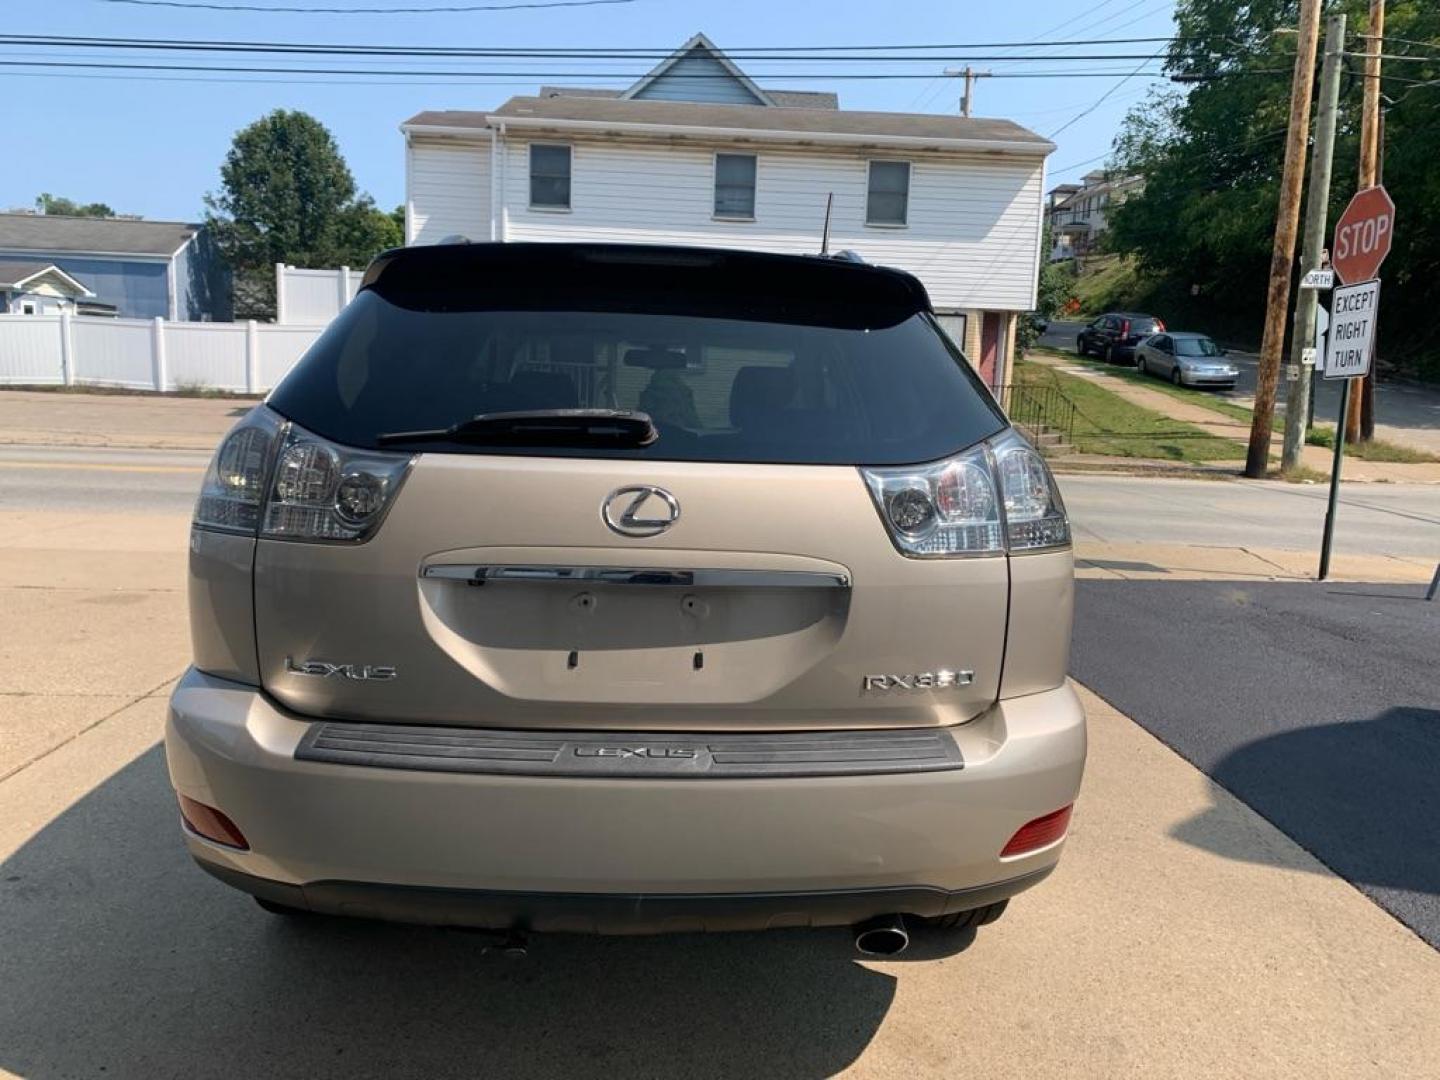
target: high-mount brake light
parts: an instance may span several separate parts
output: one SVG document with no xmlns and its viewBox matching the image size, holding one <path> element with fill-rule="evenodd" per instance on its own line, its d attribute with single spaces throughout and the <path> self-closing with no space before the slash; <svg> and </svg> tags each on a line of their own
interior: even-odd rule
<svg viewBox="0 0 1440 1080">
<path fill-rule="evenodd" d="M 256 407 L 227 435 L 206 472 L 193 523 L 203 529 L 290 540 L 329 542 L 359 542 L 368 538 L 379 525 L 410 464 L 412 455 L 353 450 L 333 443 L 288 422 L 265 406 Z"/>
<path fill-rule="evenodd" d="M 980 445 L 944 461 L 928 465 L 861 470 L 894 543 L 903 554 L 914 557 L 984 556 L 1065 548 L 1070 542 L 1070 529 L 1061 496 L 1042 457 L 1012 428 Z"/>
</svg>

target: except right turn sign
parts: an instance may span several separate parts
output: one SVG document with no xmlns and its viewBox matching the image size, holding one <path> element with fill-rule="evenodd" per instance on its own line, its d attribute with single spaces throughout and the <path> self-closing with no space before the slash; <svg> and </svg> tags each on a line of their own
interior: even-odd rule
<svg viewBox="0 0 1440 1080">
<path fill-rule="evenodd" d="M 1336 288 L 1332 294 L 1332 306 L 1323 371 L 1324 379 L 1351 379 L 1368 374 L 1373 351 L 1380 284 L 1376 279 Z"/>
</svg>

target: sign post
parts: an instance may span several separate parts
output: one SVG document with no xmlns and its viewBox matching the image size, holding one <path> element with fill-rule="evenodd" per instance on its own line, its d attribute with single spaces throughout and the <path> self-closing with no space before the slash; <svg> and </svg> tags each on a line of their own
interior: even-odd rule
<svg viewBox="0 0 1440 1080">
<path fill-rule="evenodd" d="M 1380 281 L 1371 280 L 1334 289 L 1323 376 L 1326 380 L 1341 379 L 1343 383 L 1334 443 L 1334 455 L 1317 579 L 1324 581 L 1328 575 L 1345 440 L 1345 422 L 1353 381 L 1368 373 L 1372 358 L 1378 312 Z"/>
<path fill-rule="evenodd" d="M 1324 352 L 1324 379 L 1344 379 L 1335 436 L 1333 464 L 1318 574 L 1319 581 L 1328 576 L 1352 381 L 1369 373 L 1373 354 L 1380 288 L 1377 272 L 1392 247 L 1396 208 L 1383 185 L 1358 190 L 1336 223 L 1332 259 L 1335 276 L 1344 285 L 1333 290 L 1328 338 Z"/>
</svg>

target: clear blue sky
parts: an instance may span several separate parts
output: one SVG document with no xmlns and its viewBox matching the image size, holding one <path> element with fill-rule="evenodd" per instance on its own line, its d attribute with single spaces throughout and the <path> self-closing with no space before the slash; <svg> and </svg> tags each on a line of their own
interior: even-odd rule
<svg viewBox="0 0 1440 1080">
<path fill-rule="evenodd" d="M 330 127 L 360 186 L 387 209 L 403 201 L 404 177 L 400 122 L 421 109 L 494 107 L 512 95 L 534 92 L 546 70 L 577 70 L 576 61 L 473 61 L 537 74 L 499 82 L 375 85 L 366 79 L 231 81 L 215 75 L 155 82 L 123 77 L 35 76 L 0 67 L 0 84 L 8 94 L 4 163 L 0 171 L 0 209 L 30 205 L 42 190 L 158 219 L 194 219 L 202 213 L 204 193 L 219 187 L 218 170 L 235 131 L 275 107 L 306 110 Z M 759 46 L 975 43 L 1045 39 L 1161 36 L 1171 34 L 1174 0 L 1011 0 L 1004 2 L 917 0 L 829 0 L 802 4 L 780 0 L 644 0 L 592 8 L 428 15 L 327 15 L 183 10 L 84 0 L 24 5 L 24 19 L 8 19 L 7 33 L 397 45 L 673 48 L 700 30 L 725 50 Z M 1120 73 L 1104 78 L 988 79 L 978 83 L 976 115 L 1011 118 L 1047 136 L 1092 104 L 1140 62 L 1112 61 L 1087 66 Z M 804 66 L 815 75 L 803 80 L 766 80 L 764 72 L 802 69 L 796 63 L 741 61 L 762 85 L 838 91 L 842 107 L 901 111 L 956 112 L 959 90 L 957 79 L 850 81 L 827 77 L 827 70 L 877 70 L 842 64 Z M 1049 183 L 1074 179 L 1095 163 L 1066 168 L 1106 152 L 1123 115 L 1157 80 L 1136 78 L 1058 136 Z M 440 4 L 442 0 L 245 0 L 264 5 L 371 7 Z M 172 58 L 173 63 L 226 63 L 279 66 L 272 58 Z M 652 63 L 608 62 L 618 88 Z M 303 61 L 319 66 L 415 66 L 328 57 Z M 975 64 L 1001 71 L 1056 70 L 1056 63 L 1008 64 L 998 61 Z M 1072 47 L 1073 51 L 1151 53 L 1158 45 Z M 63 60 L 96 59 L 94 54 L 52 47 L 44 57 Z M 37 52 L 8 45 L 0 59 L 37 59 Z M 939 74 L 940 62 L 890 68 Z"/>
</svg>

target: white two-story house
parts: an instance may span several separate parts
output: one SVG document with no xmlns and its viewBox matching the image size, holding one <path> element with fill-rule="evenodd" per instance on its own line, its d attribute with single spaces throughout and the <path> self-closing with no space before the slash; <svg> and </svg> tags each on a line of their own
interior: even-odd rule
<svg viewBox="0 0 1440 1080">
<path fill-rule="evenodd" d="M 842 110 L 832 94 L 761 89 L 702 35 L 697 35 L 641 80 L 624 90 L 548 88 L 487 111 L 426 111 L 406 120 L 406 243 L 434 243 L 456 235 L 475 241 L 572 241 L 670 243 L 818 253 L 828 205 L 830 251 L 851 249 L 868 261 L 904 268 L 923 280 L 943 323 L 992 386 L 1008 381 L 1017 314 L 1033 308 L 1040 254 L 1045 162 L 1054 144 L 1008 120 Z"/>
<path fill-rule="evenodd" d="M 1121 176 L 1099 168 L 1084 175 L 1080 184 L 1061 184 L 1050 190 L 1047 199 L 1047 211 L 1052 239 L 1052 247 L 1048 257 L 1052 261 L 1082 257 L 1101 250 L 1101 238 L 1108 229 L 1110 208 L 1117 206 L 1143 188 L 1143 179 L 1135 176 Z"/>
</svg>

